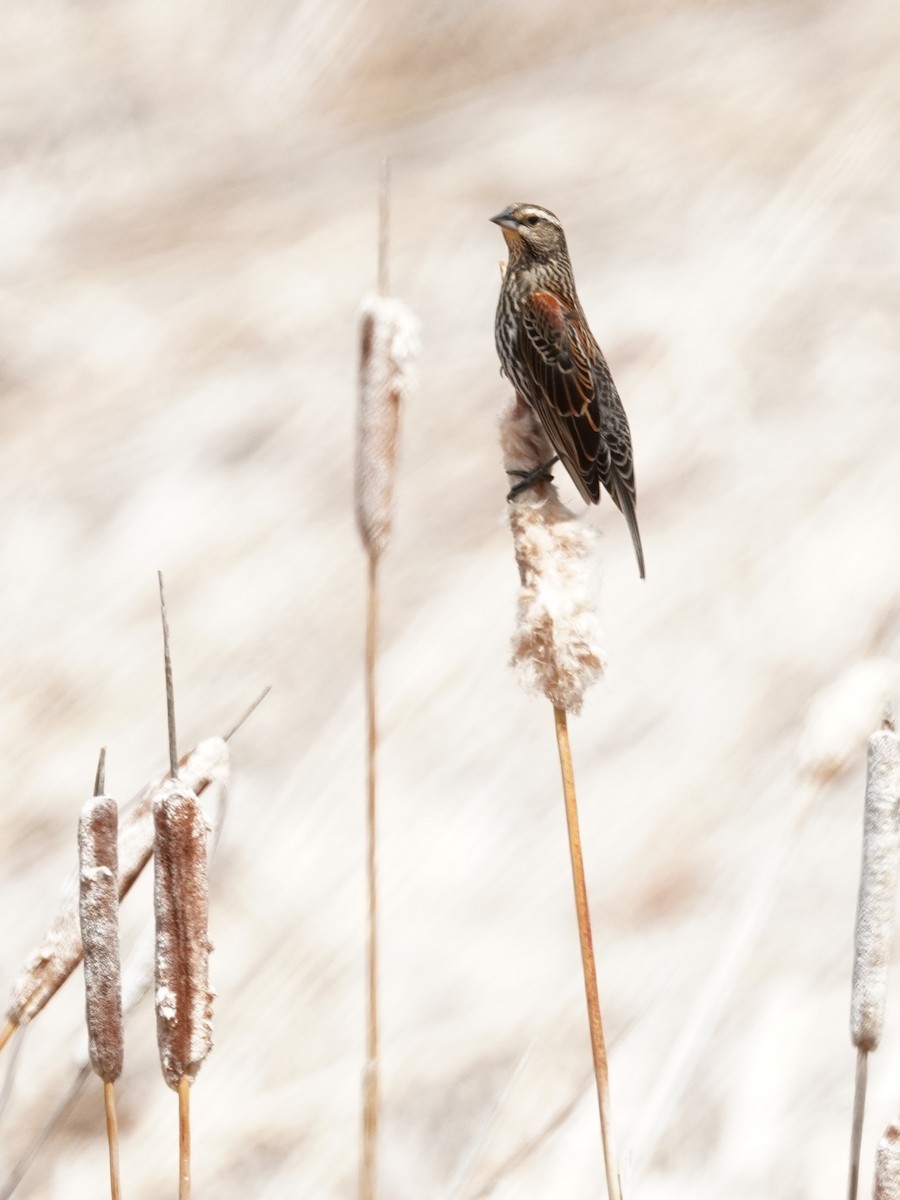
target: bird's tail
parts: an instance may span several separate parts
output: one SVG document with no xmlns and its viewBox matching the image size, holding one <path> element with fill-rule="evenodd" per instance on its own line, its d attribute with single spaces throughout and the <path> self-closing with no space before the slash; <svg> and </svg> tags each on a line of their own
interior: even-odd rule
<svg viewBox="0 0 900 1200">
<path fill-rule="evenodd" d="M 645 568 L 644 559 L 634 500 L 631 494 L 622 487 L 616 497 L 618 504 L 626 519 L 631 536 L 637 560 L 641 579 L 645 579 Z"/>
</svg>

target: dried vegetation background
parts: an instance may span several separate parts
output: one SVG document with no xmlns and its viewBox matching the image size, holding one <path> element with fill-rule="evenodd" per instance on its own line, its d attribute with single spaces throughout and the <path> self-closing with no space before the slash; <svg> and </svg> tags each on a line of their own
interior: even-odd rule
<svg viewBox="0 0 900 1200">
<path fill-rule="evenodd" d="M 640 585 L 623 521 L 607 501 L 599 512 L 610 673 L 572 727 L 620 1144 L 627 1157 L 666 1059 L 785 820 L 807 707 L 818 691 L 861 662 L 900 655 L 900 270 L 900 20 L 893 0 L 774 3 L 278 3 L 31 0 L 0 12 L 0 625 L 3 791 L 0 813 L 0 969 L 9 981 L 42 930 L 75 860 L 75 826 L 101 744 L 108 746 L 108 790 L 124 801 L 166 761 L 156 568 L 167 572 L 181 746 L 228 727 L 265 683 L 275 690 L 234 743 L 235 784 L 212 891 L 217 1044 L 194 1090 L 194 1173 L 198 1197 L 352 1197 L 355 1193 L 363 1023 L 362 634 L 365 565 L 354 531 L 351 493 L 357 305 L 375 277 L 377 163 L 386 149 L 394 159 L 392 283 L 424 323 L 419 395 L 406 411 L 396 532 L 384 569 L 382 817 L 385 1197 L 442 1197 L 499 1100 L 496 1117 L 457 1199 L 601 1195 L 602 1168 L 552 727 L 547 706 L 521 695 L 506 665 L 516 589 L 494 419 L 505 395 L 491 340 L 502 240 L 486 218 L 515 198 L 547 203 L 565 220 L 584 302 L 632 417 L 648 580 Z M 640 1187 L 640 1197 L 820 1198 L 843 1189 L 851 1093 L 848 992 L 864 776 L 863 743 L 822 792 L 790 861 L 790 873 L 726 1014 L 707 1034 Z M 174 1192 L 176 1101 L 160 1080 L 150 1005 L 129 1024 L 119 1096 L 124 1193 L 136 1200 Z M 8 1164 L 67 1081 L 83 1008 L 79 975 L 31 1030 L 1 1151 Z M 97 1197 L 106 1186 L 101 1096 L 91 1087 L 22 1190 L 22 1197 Z M 863 1193 L 878 1133 L 899 1104 L 900 992 L 872 1071 Z M 846 693 L 836 735 L 875 728 L 888 666 Z M 145 890 L 125 904 L 133 927 L 150 911 Z"/>
</svg>

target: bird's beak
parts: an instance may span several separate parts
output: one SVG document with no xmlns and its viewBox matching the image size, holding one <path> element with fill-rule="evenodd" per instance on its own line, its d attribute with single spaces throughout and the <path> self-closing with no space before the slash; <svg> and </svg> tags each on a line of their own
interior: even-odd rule
<svg viewBox="0 0 900 1200">
<path fill-rule="evenodd" d="M 519 224 L 513 215 L 510 208 L 489 219 L 502 228 L 517 232 Z"/>
</svg>

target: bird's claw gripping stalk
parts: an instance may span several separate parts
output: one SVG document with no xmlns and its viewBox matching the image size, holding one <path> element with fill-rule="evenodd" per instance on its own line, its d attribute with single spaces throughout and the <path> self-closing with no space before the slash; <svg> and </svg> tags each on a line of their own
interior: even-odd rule
<svg viewBox="0 0 900 1200">
<path fill-rule="evenodd" d="M 507 502 L 512 502 L 516 497 L 539 481 L 552 482 L 553 477 L 550 470 L 559 460 L 560 456 L 556 455 L 547 462 L 536 467 L 529 471 L 517 470 L 507 470 L 506 474 L 519 478 L 520 482 L 514 485 L 506 496 Z"/>
</svg>

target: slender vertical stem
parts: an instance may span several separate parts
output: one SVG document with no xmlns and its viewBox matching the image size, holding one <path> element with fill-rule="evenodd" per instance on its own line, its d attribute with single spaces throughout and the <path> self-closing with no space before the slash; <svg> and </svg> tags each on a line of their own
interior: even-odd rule
<svg viewBox="0 0 900 1200">
<path fill-rule="evenodd" d="M 271 685 L 268 685 L 253 702 L 240 718 L 227 733 L 223 735 L 223 740 L 227 742 L 232 738 L 255 711 L 271 691 Z"/>
<path fill-rule="evenodd" d="M 851 1134 L 850 1159 L 848 1182 L 848 1200 L 856 1200 L 858 1189 L 861 1145 L 864 1117 L 867 1082 L 867 1072 L 868 1054 L 865 1049 L 859 1047 L 857 1055 Z"/>
<path fill-rule="evenodd" d="M 579 934 L 593 1058 L 600 1114 L 601 1130 L 609 1200 L 621 1200 L 621 1194 L 613 1131 L 607 1058 L 602 1022 L 580 837 L 573 770 L 565 710 L 554 706 L 554 716 L 562 777 Z"/>
<path fill-rule="evenodd" d="M 379 228 L 377 278 L 378 293 L 383 296 L 388 294 L 389 279 L 388 274 L 389 250 L 389 203 L 390 181 L 390 159 L 385 157 L 382 164 L 382 170 L 379 193 Z"/>
<path fill-rule="evenodd" d="M 104 1081 L 104 1099 L 109 1156 L 109 1165 L 111 1200 L 120 1200 L 121 1196 L 119 1165 L 119 1145 L 114 1083 L 110 1081 Z"/>
<path fill-rule="evenodd" d="M 190 1200 L 191 1194 L 191 1141 L 190 1118 L 190 1078 L 186 1075 L 180 1079 L 178 1087 L 179 1121 L 179 1200 Z"/>
<path fill-rule="evenodd" d="M 168 742 L 169 748 L 170 771 L 172 778 L 176 777 L 178 760 L 177 751 L 173 676 L 170 646 L 170 634 L 165 596 L 163 574 L 158 570 L 161 617 L 162 621 L 164 648 L 164 661 L 167 713 Z"/>
<path fill-rule="evenodd" d="M 371 552 L 368 561 L 368 582 L 365 660 L 365 684 L 367 723 L 366 772 L 367 801 L 366 806 L 367 872 L 368 902 L 366 1052 L 363 1087 L 363 1137 L 360 1191 L 362 1200 L 374 1200 L 377 1194 L 377 1150 L 379 1109 L 378 988 L 377 893 L 376 822 L 377 740 L 376 679 L 378 596 L 378 556 Z"/>
</svg>

